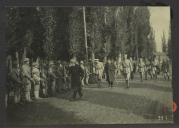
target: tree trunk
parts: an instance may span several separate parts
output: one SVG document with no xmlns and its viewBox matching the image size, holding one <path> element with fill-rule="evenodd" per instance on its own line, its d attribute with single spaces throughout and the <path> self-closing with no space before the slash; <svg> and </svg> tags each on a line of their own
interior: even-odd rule
<svg viewBox="0 0 179 128">
<path fill-rule="evenodd" d="M 87 42 L 87 38 L 86 25 L 86 13 L 85 15 L 86 11 L 85 13 L 85 7 L 83 5 L 83 15 L 84 29 L 84 33 L 85 43 L 86 57 L 85 56 L 86 60 L 87 62 L 88 60 L 88 49 Z"/>
</svg>

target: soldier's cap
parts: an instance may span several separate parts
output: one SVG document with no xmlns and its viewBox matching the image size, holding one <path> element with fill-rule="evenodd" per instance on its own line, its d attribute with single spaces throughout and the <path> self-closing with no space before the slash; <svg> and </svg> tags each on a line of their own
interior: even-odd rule
<svg viewBox="0 0 179 128">
<path fill-rule="evenodd" d="M 82 61 L 80 61 L 80 64 L 84 64 L 84 62 Z"/>
<path fill-rule="evenodd" d="M 38 66 L 38 63 L 35 62 L 31 65 L 35 66 Z"/>
<path fill-rule="evenodd" d="M 76 63 L 76 60 L 75 59 L 71 59 L 70 62 L 72 63 Z"/>
<path fill-rule="evenodd" d="M 94 61 L 99 61 L 99 59 L 94 59 Z"/>
<path fill-rule="evenodd" d="M 52 61 L 50 61 L 49 65 L 54 65 L 54 62 Z"/>
<path fill-rule="evenodd" d="M 24 62 L 28 62 L 29 60 L 29 58 L 25 58 L 24 61 Z"/>
</svg>

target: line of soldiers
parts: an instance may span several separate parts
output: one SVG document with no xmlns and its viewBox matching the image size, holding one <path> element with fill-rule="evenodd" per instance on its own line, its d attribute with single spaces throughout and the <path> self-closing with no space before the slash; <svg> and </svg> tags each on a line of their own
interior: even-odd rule
<svg viewBox="0 0 179 128">
<path fill-rule="evenodd" d="M 10 99 L 12 94 L 14 99 L 13 98 L 14 103 L 25 102 L 31 102 L 34 100 L 51 96 L 55 96 L 57 94 L 65 91 L 72 90 L 73 94 L 72 99 L 76 99 L 77 92 L 81 98 L 82 96 L 82 87 L 89 84 L 89 79 L 91 74 L 96 74 L 99 87 L 101 87 L 101 82 L 104 78 L 107 80 L 109 87 L 113 87 L 114 82 L 118 77 L 123 76 L 126 82 L 127 88 L 129 88 L 129 81 L 134 79 L 134 75 L 137 71 L 140 75 L 141 83 L 145 79 L 147 80 L 149 75 L 151 79 L 157 79 L 157 77 L 161 72 L 163 75 L 165 80 L 170 80 L 170 70 L 169 72 L 170 64 L 167 58 L 160 63 L 155 59 L 151 61 L 144 59 L 140 58 L 139 61 L 134 61 L 131 57 L 128 59 L 127 55 L 124 55 L 124 58 L 117 61 L 113 59 L 108 59 L 106 63 L 100 62 L 97 58 L 95 61 L 91 72 L 91 64 L 80 61 L 80 63 L 75 59 L 71 59 L 70 63 L 58 61 L 50 61 L 48 64 L 44 63 L 39 64 L 39 61 L 33 62 L 31 67 L 30 64 L 29 58 L 25 58 L 23 65 L 19 68 L 16 61 L 13 62 L 12 70 L 8 73 L 7 78 L 7 86 L 6 105 Z"/>
<path fill-rule="evenodd" d="M 74 99 L 76 98 L 76 94 L 79 93 L 80 97 L 82 96 L 81 88 L 84 84 L 88 84 L 88 80 L 89 75 L 84 75 L 88 72 L 84 66 L 84 64 L 82 60 L 79 64 L 75 59 L 73 59 L 68 63 L 59 61 L 55 62 L 51 60 L 47 66 L 44 62 L 41 66 L 37 61 L 32 63 L 31 67 L 30 64 L 29 58 L 25 58 L 22 66 L 19 69 L 17 62 L 15 61 L 13 62 L 12 69 L 7 75 L 6 96 L 6 107 L 8 103 L 13 103 L 10 101 L 13 101 L 16 105 L 16 103 L 20 103 L 33 102 L 31 101 L 51 96 L 55 96 L 58 93 L 60 93 L 68 91 L 71 89 L 73 90 L 73 94 L 72 98 Z"/>
</svg>

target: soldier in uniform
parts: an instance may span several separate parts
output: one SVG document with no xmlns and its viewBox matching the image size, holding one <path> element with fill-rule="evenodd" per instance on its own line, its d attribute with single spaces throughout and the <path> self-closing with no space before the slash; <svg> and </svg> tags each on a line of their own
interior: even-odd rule
<svg viewBox="0 0 179 128">
<path fill-rule="evenodd" d="M 101 82 L 103 75 L 104 67 L 102 62 L 99 62 L 99 59 L 96 59 L 95 64 L 95 74 L 97 75 L 98 87 L 101 87 Z"/>
<path fill-rule="evenodd" d="M 134 69 L 133 65 L 134 67 L 134 62 L 131 56 L 130 59 L 129 58 L 131 65 L 131 70 L 130 73 L 131 71 L 130 77 L 132 81 L 134 78 Z"/>
<path fill-rule="evenodd" d="M 48 86 L 48 91 L 51 96 L 54 96 L 56 93 L 56 78 L 57 78 L 54 72 L 54 70 L 55 66 L 53 61 L 50 61 L 49 66 L 48 74 L 49 80 L 49 86 L 48 84 L 49 88 Z"/>
<path fill-rule="evenodd" d="M 85 63 L 84 74 L 85 80 L 85 84 L 88 85 L 89 84 L 88 80 L 89 82 L 89 77 L 90 73 L 89 68 L 89 63 L 87 62 Z"/>
<path fill-rule="evenodd" d="M 44 97 L 48 97 L 47 88 L 48 90 L 47 83 L 47 73 L 45 71 L 45 65 L 43 65 L 41 69 L 40 77 L 41 77 L 40 81 L 41 79 L 40 84 L 41 82 L 42 96 Z"/>
<path fill-rule="evenodd" d="M 34 82 L 34 95 L 35 99 L 39 99 L 40 97 L 39 98 L 40 86 L 40 73 L 39 66 L 37 62 L 34 62 L 32 66 L 33 66 L 32 71 L 32 75 Z"/>
<path fill-rule="evenodd" d="M 109 85 L 109 87 L 111 87 L 112 89 L 115 78 L 115 73 L 116 67 L 113 61 L 112 63 L 110 59 L 109 58 L 105 66 L 106 79 Z"/>
<path fill-rule="evenodd" d="M 64 83 L 63 80 L 63 66 L 60 60 L 58 62 L 56 76 L 57 76 L 57 80 L 56 82 L 57 84 L 56 83 L 57 91 L 60 92 Z"/>
<path fill-rule="evenodd" d="M 76 94 L 78 93 L 81 99 L 82 95 L 83 97 L 82 90 L 81 81 L 84 76 L 84 74 L 83 70 L 80 66 L 75 59 L 72 59 L 71 61 L 71 65 L 69 69 L 69 73 L 71 77 L 71 86 L 73 93 L 73 100 L 76 99 Z"/>
<path fill-rule="evenodd" d="M 10 91 L 13 91 L 14 95 L 14 103 L 19 103 L 21 98 L 21 93 L 20 95 L 21 88 L 23 84 L 20 76 L 20 71 L 17 65 L 17 62 L 14 62 L 13 64 L 12 71 L 8 74 L 9 78 L 8 80 L 10 81 L 11 86 Z"/>
<path fill-rule="evenodd" d="M 141 82 L 143 82 L 144 75 L 145 69 L 145 63 L 144 63 L 142 58 L 139 59 L 138 69 L 139 67 L 138 71 L 139 70 Z"/>
<path fill-rule="evenodd" d="M 163 60 L 162 65 L 162 69 L 164 77 L 165 80 L 169 80 L 170 79 L 169 74 L 169 62 L 166 58 L 166 60 Z"/>
<path fill-rule="evenodd" d="M 126 81 L 127 87 L 127 88 L 131 87 L 129 86 L 129 82 L 131 75 L 132 65 L 129 59 L 127 59 L 127 54 L 125 54 L 124 57 L 124 59 L 122 63 L 124 76 Z"/>
<path fill-rule="evenodd" d="M 63 89 L 68 89 L 69 90 L 71 86 L 70 82 L 69 71 L 69 64 L 66 62 L 64 62 L 63 69 L 63 78 L 64 82 L 63 85 Z"/>
<path fill-rule="evenodd" d="M 148 74 L 150 73 L 150 63 L 148 59 L 146 57 L 145 59 L 145 66 L 144 70 L 145 74 L 145 80 L 149 79 L 148 78 Z"/>
<path fill-rule="evenodd" d="M 22 67 L 22 74 L 24 85 L 23 90 L 25 98 L 25 101 L 30 102 L 32 101 L 30 96 L 31 86 L 31 82 L 34 83 L 33 78 L 31 76 L 31 72 L 29 64 L 29 58 L 25 58 L 24 61 L 24 63 Z"/>
<path fill-rule="evenodd" d="M 82 61 L 80 61 L 80 66 L 83 71 L 84 73 L 85 71 L 84 62 Z M 84 83 L 85 77 L 83 76 L 81 80 L 81 84 L 83 88 L 85 83 L 85 81 Z"/>
<path fill-rule="evenodd" d="M 157 79 L 157 70 L 158 60 L 155 58 L 152 62 L 152 70 L 153 78 L 156 79 Z"/>
</svg>

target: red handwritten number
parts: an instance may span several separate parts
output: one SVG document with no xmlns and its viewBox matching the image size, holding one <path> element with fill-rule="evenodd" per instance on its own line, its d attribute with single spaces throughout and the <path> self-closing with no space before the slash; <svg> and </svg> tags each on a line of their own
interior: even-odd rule
<svg viewBox="0 0 179 128">
<path fill-rule="evenodd" d="M 173 112 L 176 112 L 177 108 L 177 104 L 173 101 Z"/>
</svg>

